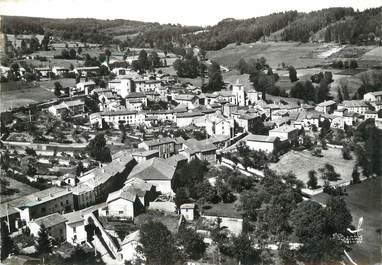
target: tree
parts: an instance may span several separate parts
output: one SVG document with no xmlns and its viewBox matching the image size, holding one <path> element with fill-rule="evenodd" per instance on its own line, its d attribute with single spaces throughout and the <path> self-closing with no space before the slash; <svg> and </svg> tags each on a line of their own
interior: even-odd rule
<svg viewBox="0 0 382 265">
<path fill-rule="evenodd" d="M 293 82 L 294 82 L 298 80 L 297 76 L 297 72 L 295 68 L 294 67 L 290 65 L 288 68 L 289 73 L 289 77 L 292 83 Z"/>
<path fill-rule="evenodd" d="M 356 165 L 355 165 L 352 172 L 352 180 L 353 184 L 356 184 L 361 182 L 360 179 L 360 174 L 358 170 L 358 166 Z"/>
<path fill-rule="evenodd" d="M 36 163 L 37 163 L 35 158 L 30 156 L 26 156 L 21 159 L 20 165 L 22 173 L 23 173 L 29 176 L 33 176 L 35 175 L 37 171 L 36 167 Z"/>
<path fill-rule="evenodd" d="M 236 66 L 239 71 L 241 75 L 248 72 L 248 65 L 244 58 L 240 58 L 240 59 L 237 64 L 237 66 Z"/>
<path fill-rule="evenodd" d="M 181 187 L 176 190 L 176 194 L 174 200 L 174 201 L 176 205 L 177 209 L 179 209 L 181 205 L 190 201 L 189 198 L 189 197 L 186 191 L 186 188 Z"/>
<path fill-rule="evenodd" d="M 21 50 L 22 54 L 26 54 L 28 52 L 28 48 L 26 43 L 24 39 L 21 41 Z"/>
<path fill-rule="evenodd" d="M 51 34 L 48 33 L 44 34 L 44 37 L 41 42 L 41 46 L 43 50 L 47 51 L 49 50 L 48 47 L 50 39 L 50 35 Z"/>
<path fill-rule="evenodd" d="M 58 98 L 61 94 L 61 91 L 62 87 L 61 83 L 58 81 L 57 80 L 54 84 L 54 93 Z"/>
<path fill-rule="evenodd" d="M 352 159 L 351 150 L 349 144 L 345 144 L 344 142 L 343 146 L 342 151 L 341 149 L 342 153 L 343 159 L 347 160 L 351 160 Z"/>
<path fill-rule="evenodd" d="M 316 173 L 318 173 L 314 170 L 310 170 L 308 173 L 309 179 L 307 182 L 307 186 L 312 189 L 316 189 L 317 187 L 318 182 L 317 180 Z"/>
<path fill-rule="evenodd" d="M 49 236 L 48 231 L 45 226 L 46 225 L 42 224 L 38 233 L 38 238 L 35 247 L 37 251 L 37 253 L 42 254 L 44 254 L 51 253 L 52 249 L 52 242 Z"/>
<path fill-rule="evenodd" d="M 74 48 L 71 48 L 69 51 L 69 56 L 71 59 L 75 59 L 76 57 L 76 52 Z"/>
<path fill-rule="evenodd" d="M 223 79 L 221 73 L 220 66 L 217 62 L 213 61 L 209 67 L 208 70 L 209 82 L 208 80 L 207 90 L 212 92 L 215 91 L 220 91 L 223 87 L 224 84 Z"/>
<path fill-rule="evenodd" d="M 140 233 L 140 241 L 143 247 L 138 250 L 143 253 L 146 259 L 146 264 L 151 265 L 167 265 L 176 264 L 179 258 L 178 255 L 178 251 L 174 243 L 174 240 L 170 232 L 165 225 L 158 221 L 149 220 L 149 221 L 141 226 Z"/>
<path fill-rule="evenodd" d="M 298 205 L 291 215 L 291 222 L 296 236 L 303 245 L 297 252 L 298 259 L 306 262 L 310 264 L 318 264 L 326 262 L 330 264 L 339 261 L 343 252 L 343 246 L 341 242 L 333 237 L 329 230 L 327 225 L 328 219 L 328 215 L 324 208 L 317 202 L 311 201 L 304 201 Z"/>
<path fill-rule="evenodd" d="M 349 227 L 350 227 L 352 220 L 352 216 L 349 210 L 346 205 L 345 201 L 341 197 L 337 196 L 331 196 L 327 201 L 325 210 L 326 212 L 328 229 L 330 233 L 340 233 L 344 234 Z"/>
<path fill-rule="evenodd" d="M 104 134 L 97 134 L 88 144 L 86 149 L 90 156 L 95 159 L 101 162 L 111 162 L 112 158 L 111 157 L 110 149 L 108 148 L 106 144 L 106 140 L 104 136 Z"/>
<path fill-rule="evenodd" d="M 138 56 L 138 60 L 140 65 L 142 68 L 142 70 L 144 70 L 148 69 L 150 65 L 148 59 L 147 53 L 144 49 L 142 50 L 141 50 Z"/>
<path fill-rule="evenodd" d="M 325 167 L 320 168 L 319 170 L 321 174 L 321 178 L 325 180 L 333 181 L 337 181 L 340 177 L 340 174 L 336 173 L 334 168 L 331 164 L 327 163 L 323 166 Z"/>
<path fill-rule="evenodd" d="M 239 263 L 250 257 L 254 254 L 254 249 L 252 246 L 252 242 L 247 234 L 242 233 L 236 237 L 234 236 L 232 239 L 232 244 L 231 248 L 232 254 Z"/>
<path fill-rule="evenodd" d="M 1 260 L 3 260 L 7 258 L 14 250 L 15 247 L 12 239 L 9 232 L 8 225 L 5 221 L 2 221 L 0 226 L 1 232 L 1 252 L 0 250 L 1 256 Z"/>
<path fill-rule="evenodd" d="M 179 230 L 178 235 L 180 243 L 183 245 L 185 251 L 191 259 L 197 260 L 203 257 L 204 254 L 206 250 L 207 245 L 204 242 L 202 237 L 194 230 L 189 228 L 181 227 Z"/>
<path fill-rule="evenodd" d="M 38 50 L 40 46 L 39 40 L 35 37 L 35 36 L 31 38 L 30 43 L 30 52 L 32 53 Z"/>
<path fill-rule="evenodd" d="M 161 62 L 159 56 L 157 52 L 153 51 L 153 53 L 152 51 L 148 57 L 148 63 L 151 68 L 154 68 L 161 67 Z"/>
</svg>

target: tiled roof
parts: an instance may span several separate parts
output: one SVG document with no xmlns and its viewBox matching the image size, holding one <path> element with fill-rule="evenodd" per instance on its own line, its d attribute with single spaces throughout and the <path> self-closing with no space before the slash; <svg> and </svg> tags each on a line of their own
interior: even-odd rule
<svg viewBox="0 0 382 265">
<path fill-rule="evenodd" d="M 346 100 L 341 103 L 344 107 L 350 108 L 355 107 L 368 107 L 368 106 L 364 101 L 360 100 Z"/>
<path fill-rule="evenodd" d="M 336 102 L 332 100 L 327 100 L 329 101 L 325 101 L 318 104 L 318 106 L 323 107 L 334 105 L 336 104 Z"/>
<path fill-rule="evenodd" d="M 40 227 L 42 224 L 47 228 L 52 227 L 56 225 L 62 223 L 64 223 L 68 220 L 60 214 L 58 213 L 54 213 L 49 215 L 41 217 L 30 222 L 38 224 Z"/>
<path fill-rule="evenodd" d="M 218 149 L 216 147 L 216 146 L 206 140 L 203 140 L 199 141 L 195 139 L 188 139 L 184 144 L 191 152 L 192 153 L 196 153 L 210 151 Z"/>
<path fill-rule="evenodd" d="M 154 158 L 147 160 L 140 163 L 135 166 L 129 176 L 129 178 L 135 177 L 138 178 L 145 180 L 170 180 L 172 179 L 175 172 L 175 168 L 170 166 L 168 162 L 167 163 L 164 159 L 158 158 Z"/>
<path fill-rule="evenodd" d="M 179 95 L 175 95 L 175 100 L 190 101 L 191 101 L 197 96 L 193 94 L 177 94 Z"/>
<path fill-rule="evenodd" d="M 275 142 L 276 138 L 277 137 L 261 135 L 250 134 L 243 139 L 244 140 L 248 141 L 263 142 L 267 142 L 271 143 Z"/>
<path fill-rule="evenodd" d="M 146 98 L 146 95 L 142 93 L 136 92 L 132 92 L 128 94 L 126 98 Z"/>
</svg>

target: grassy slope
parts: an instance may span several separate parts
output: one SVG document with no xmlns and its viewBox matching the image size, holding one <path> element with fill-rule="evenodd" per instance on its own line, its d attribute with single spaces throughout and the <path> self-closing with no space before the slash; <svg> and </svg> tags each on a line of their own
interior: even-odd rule
<svg viewBox="0 0 382 265">
<path fill-rule="evenodd" d="M 353 225 L 357 225 L 360 217 L 364 217 L 362 228 L 364 229 L 361 233 L 363 238 L 363 242 L 352 247 L 353 249 L 350 253 L 352 258 L 360 265 L 373 264 L 381 261 L 381 249 L 380 245 L 382 241 L 381 234 L 381 224 L 382 216 L 381 211 L 382 207 L 381 202 L 381 177 L 377 177 L 379 178 L 367 180 L 360 184 L 349 186 L 347 188 L 348 196 L 344 197 L 345 201 L 353 216 Z M 325 194 L 321 194 L 312 198 L 324 204 L 329 195 Z"/>
<path fill-rule="evenodd" d="M 11 195 L 1 195 L 0 197 L 0 201 L 3 203 L 17 198 L 23 196 L 30 194 L 39 190 L 28 185 L 15 180 L 11 178 L 4 177 L 10 184 L 9 188 L 18 190 L 13 194 Z"/>
<path fill-rule="evenodd" d="M 209 51 L 207 54 L 208 58 L 215 60 L 219 63 L 232 68 L 237 63 L 240 58 L 245 58 L 245 59 L 265 57 L 272 68 L 277 68 L 282 62 L 293 65 L 298 68 L 302 67 L 313 66 L 318 64 L 322 64 L 327 61 L 323 58 L 318 58 L 317 55 L 329 49 L 328 45 L 310 44 L 311 43 L 302 44 L 295 42 L 264 42 L 266 43 L 256 42 L 258 43 L 243 44 L 239 46 L 231 44 L 221 50 L 215 51 Z"/>
<path fill-rule="evenodd" d="M 342 157 L 341 150 L 329 148 L 328 150 L 322 150 L 323 157 L 319 158 L 317 157 L 313 157 L 310 152 L 306 150 L 299 152 L 295 151 L 291 151 L 283 155 L 278 163 L 272 164 L 270 166 L 271 169 L 281 172 L 286 172 L 291 171 L 296 174 L 297 178 L 305 183 L 308 179 L 308 171 L 313 169 L 318 172 L 318 169 L 324 166 L 325 163 L 329 163 L 333 165 L 337 173 L 341 174 L 341 180 L 338 182 L 342 182 L 346 180 L 350 180 L 352 171 L 355 161 L 353 160 L 344 160 Z M 323 185 L 323 180 L 319 178 L 319 185 Z"/>
</svg>

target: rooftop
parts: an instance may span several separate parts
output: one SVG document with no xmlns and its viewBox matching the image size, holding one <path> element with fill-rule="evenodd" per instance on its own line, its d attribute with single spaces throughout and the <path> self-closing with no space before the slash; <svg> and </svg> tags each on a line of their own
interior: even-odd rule
<svg viewBox="0 0 382 265">
<path fill-rule="evenodd" d="M 40 226 L 43 225 L 47 228 L 52 227 L 56 225 L 62 223 L 64 223 L 68 220 L 60 214 L 58 213 L 54 213 L 49 215 L 41 217 L 30 222 L 35 223 Z"/>
<path fill-rule="evenodd" d="M 217 149 L 215 145 L 211 143 L 206 140 L 203 140 L 199 141 L 195 139 L 188 139 L 184 144 L 192 153 L 205 152 L 215 150 Z"/>
<path fill-rule="evenodd" d="M 286 125 L 276 128 L 273 129 L 269 132 L 278 132 L 287 133 L 298 130 L 298 128 L 292 126 Z"/>
<path fill-rule="evenodd" d="M 276 137 L 270 136 L 261 135 L 249 134 L 242 140 L 258 142 L 263 142 L 274 143 L 276 139 Z"/>
<path fill-rule="evenodd" d="M 170 180 L 172 179 L 175 172 L 175 167 L 170 167 L 168 161 L 167 163 L 164 159 L 158 158 L 154 158 L 147 160 L 140 163 L 135 166 L 129 176 L 129 179 L 133 177 L 139 178 L 145 180 Z"/>
</svg>

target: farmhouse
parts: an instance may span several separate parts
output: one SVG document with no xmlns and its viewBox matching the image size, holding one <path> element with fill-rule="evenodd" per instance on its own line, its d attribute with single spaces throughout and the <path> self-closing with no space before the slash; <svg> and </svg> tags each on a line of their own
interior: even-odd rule
<svg viewBox="0 0 382 265">
<path fill-rule="evenodd" d="M 322 112 L 326 114 L 329 114 L 333 112 L 336 108 L 337 104 L 336 102 L 332 100 L 327 100 L 329 101 L 325 101 L 318 104 L 315 109 L 320 112 Z"/>
<path fill-rule="evenodd" d="M 151 150 L 157 150 L 159 153 L 159 157 L 164 158 L 170 157 L 171 155 L 175 154 L 176 150 L 175 149 L 175 140 L 174 138 L 170 138 L 164 137 L 166 138 L 161 138 L 155 139 L 148 141 L 144 141 L 138 145 L 138 147 L 148 151 Z"/>
<path fill-rule="evenodd" d="M 371 92 L 364 94 L 363 100 L 366 101 L 374 102 L 377 101 L 379 102 L 382 101 L 382 91 L 378 91 L 374 92 Z"/>
<path fill-rule="evenodd" d="M 62 76 L 70 71 L 69 70 L 69 69 L 65 67 L 55 66 L 52 68 L 52 72 L 57 76 Z"/>
<path fill-rule="evenodd" d="M 95 89 L 96 84 L 95 83 L 95 82 L 91 80 L 86 82 L 81 82 L 77 84 L 76 85 L 77 91 L 79 91 L 85 93 L 86 95 L 90 94 L 93 89 Z"/>
<path fill-rule="evenodd" d="M 154 185 L 157 191 L 159 191 L 165 194 L 174 194 L 171 187 L 171 181 L 174 175 L 176 167 L 170 165 L 164 159 L 160 158 L 153 158 L 142 162 L 135 166 L 129 176 L 128 179 L 134 178 L 138 178 L 143 180 L 150 184 Z"/>
<path fill-rule="evenodd" d="M 16 210 L 19 211 L 21 220 L 28 222 L 34 219 L 48 215 L 54 213 L 59 213 L 66 212 L 70 211 L 74 209 L 73 196 L 72 192 L 69 188 L 65 188 L 54 187 L 44 190 L 22 197 L 22 200 L 17 203 Z"/>
<path fill-rule="evenodd" d="M 50 77 L 50 75 L 52 72 L 52 71 L 49 67 L 45 67 L 43 68 L 36 68 L 34 69 L 36 73 L 40 75 L 40 77 Z"/>
<path fill-rule="evenodd" d="M 79 100 L 74 100 L 72 101 L 66 101 L 59 103 L 61 104 L 54 105 L 48 108 L 49 112 L 56 116 L 61 116 L 63 112 L 67 110 L 70 114 L 75 115 L 84 113 L 84 102 L 83 102 Z"/>
<path fill-rule="evenodd" d="M 199 104 L 199 100 L 197 96 L 193 94 L 178 94 L 180 95 L 175 95 L 174 99 L 177 103 L 182 104 L 185 106 L 187 106 L 188 109 L 192 109 L 196 108 Z"/>
<path fill-rule="evenodd" d="M 187 157 L 189 161 L 193 159 L 205 160 L 209 162 L 215 162 L 216 160 L 216 151 L 217 149 L 215 145 L 205 140 L 197 141 L 199 140 L 193 139 L 187 139 L 183 145 L 184 146 L 183 150 L 180 153 Z"/>
<path fill-rule="evenodd" d="M 297 141 L 299 129 L 295 127 L 286 125 L 276 128 L 273 129 L 269 131 L 269 136 L 277 137 L 282 141 L 288 141 L 290 142 Z"/>
<path fill-rule="evenodd" d="M 133 82 L 131 78 L 121 77 L 121 78 L 114 80 L 109 81 L 108 86 L 108 88 L 115 92 L 123 98 L 126 98 L 129 93 L 133 92 Z"/>
<path fill-rule="evenodd" d="M 44 225 L 48 231 L 49 235 L 55 239 L 59 241 L 63 241 L 66 240 L 66 227 L 65 223 L 67 220 L 61 214 L 57 213 L 52 213 L 54 214 L 47 215 L 31 221 L 27 223 L 27 225 L 30 230 L 31 235 L 32 235 L 37 238 L 42 225 Z"/>
<path fill-rule="evenodd" d="M 106 111 L 102 112 L 94 113 L 89 116 L 90 122 L 93 126 L 98 126 L 102 128 L 106 125 L 110 126 L 110 127 L 118 129 L 120 124 L 138 125 L 145 122 L 145 115 L 142 113 L 135 111 L 126 110 L 122 110 L 120 111 Z"/>
<path fill-rule="evenodd" d="M 102 216 L 110 217 L 119 219 L 132 220 L 137 215 L 144 210 L 144 206 L 141 202 L 138 197 L 138 193 L 142 192 L 144 198 L 144 191 L 140 191 L 131 187 L 126 187 L 122 189 L 109 194 L 106 201 L 107 206 L 101 209 L 100 214 Z"/>
<path fill-rule="evenodd" d="M 364 114 L 368 109 L 369 111 L 369 107 L 364 101 L 360 100 L 345 100 L 337 107 L 340 109 L 346 108 L 349 112 L 359 113 L 357 114 Z"/>
<path fill-rule="evenodd" d="M 98 66 L 95 66 L 91 67 L 78 67 L 74 69 L 75 74 L 82 76 L 80 77 L 85 77 L 89 75 L 98 75 L 99 73 L 100 68 Z"/>
</svg>

